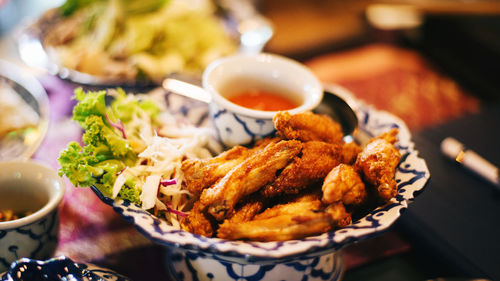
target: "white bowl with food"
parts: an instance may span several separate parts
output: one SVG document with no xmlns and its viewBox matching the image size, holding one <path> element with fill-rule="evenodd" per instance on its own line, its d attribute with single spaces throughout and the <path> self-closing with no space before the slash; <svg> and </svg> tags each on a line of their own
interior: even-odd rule
<svg viewBox="0 0 500 281">
<path fill-rule="evenodd" d="M 59 207 L 65 192 L 65 186 L 55 170 L 45 165 L 29 161 L 11 160 L 13 161 L 0 161 L 0 272 L 7 270 L 10 264 L 20 258 L 46 259 L 53 255 L 58 244 L 59 218 Z"/>
<path fill-rule="evenodd" d="M 49 123 L 49 100 L 45 90 L 37 79 L 16 65 L 9 62 L 0 60 L 0 159 L 4 160 L 13 159 L 29 159 L 36 151 L 46 135 Z"/>
<path fill-rule="evenodd" d="M 249 5 L 234 4 L 229 1 L 222 5 L 216 1 L 208 0 L 190 0 L 154 1 L 135 0 L 131 1 L 84 1 L 66 0 L 61 6 L 47 11 L 35 22 L 23 30 L 18 37 L 18 48 L 21 59 L 29 65 L 47 70 L 51 73 L 78 83 L 101 86 L 106 85 L 140 86 L 160 84 L 165 77 L 174 74 L 199 77 L 207 64 L 217 58 L 237 52 L 259 52 L 271 37 L 273 33 L 272 26 Z"/>
<path fill-rule="evenodd" d="M 323 98 L 323 87 L 319 80 L 305 65 L 286 57 L 268 53 L 261 53 L 257 54 L 241 54 L 224 57 L 213 62 L 205 69 L 202 79 L 203 87 L 210 96 L 209 114 L 221 142 L 228 147 L 236 145 L 247 145 L 272 134 L 275 132 L 273 118 L 278 111 L 286 110 L 292 114 L 301 112 L 310 111 L 317 107 Z"/>
<path fill-rule="evenodd" d="M 75 186 L 91 187 L 103 202 L 110 205 L 149 239 L 166 247 L 168 255 L 166 263 L 175 280 L 240 280 L 244 278 L 255 280 L 301 280 L 305 275 L 310 280 L 338 280 L 343 268 L 340 249 L 349 244 L 371 238 L 387 230 L 422 190 L 429 176 L 425 161 L 418 156 L 407 127 L 400 119 L 386 112 L 377 110 L 357 100 L 346 90 L 337 86 L 327 86 L 329 90 L 348 101 L 358 115 L 359 131 L 373 139 L 362 147 L 343 143 L 342 129 L 327 117 L 308 112 L 294 115 L 283 112 L 276 115 L 277 137 L 258 142 L 256 147 L 237 147 L 222 153 L 213 142 L 213 129 L 208 126 L 207 105 L 170 94 L 160 93 L 156 105 L 165 102 L 166 107 L 159 112 L 151 109 L 150 103 L 133 102 L 131 107 L 123 93 L 114 100 L 118 103 L 104 109 L 104 93 L 78 93 L 75 119 L 87 129 L 83 137 L 84 148 L 75 142 L 62 152 L 59 161 L 62 167 L 60 173 L 68 176 Z M 325 126 L 338 128 L 325 134 L 323 130 L 310 130 L 310 126 Z M 332 186 L 344 186 L 345 192 L 337 192 Z M 96 133 L 101 136 L 101 142 L 92 142 Z M 353 181 L 341 181 L 344 175 Z M 301 214 L 293 213 L 292 209 L 299 209 Z M 168 122 L 160 126 L 161 119 Z M 125 113 L 118 109 L 129 108 Z"/>
</svg>

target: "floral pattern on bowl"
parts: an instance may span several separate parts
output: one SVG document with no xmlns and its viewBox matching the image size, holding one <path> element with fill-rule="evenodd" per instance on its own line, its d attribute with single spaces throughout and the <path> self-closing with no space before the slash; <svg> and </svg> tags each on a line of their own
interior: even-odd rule
<svg viewBox="0 0 500 281">
<path fill-rule="evenodd" d="M 66 257 L 60 256 L 46 261 L 24 258 L 18 260 L 12 263 L 9 270 L 0 276 L 0 281 L 34 281 L 49 280 L 53 281 L 62 280 L 95 281 L 130 281 L 130 279 L 124 276 L 118 274 L 111 270 L 105 269 L 89 264 L 77 263 Z"/>
</svg>

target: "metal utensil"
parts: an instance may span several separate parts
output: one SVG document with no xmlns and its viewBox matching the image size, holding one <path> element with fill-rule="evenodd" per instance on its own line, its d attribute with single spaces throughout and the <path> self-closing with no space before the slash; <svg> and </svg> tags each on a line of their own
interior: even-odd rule
<svg viewBox="0 0 500 281">
<path fill-rule="evenodd" d="M 354 132 L 358 125 L 358 119 L 356 114 L 352 108 L 345 100 L 331 92 L 325 89 L 322 102 L 313 112 L 329 115 L 331 117 L 341 125 L 343 132 L 345 136 L 351 136 Z"/>
</svg>

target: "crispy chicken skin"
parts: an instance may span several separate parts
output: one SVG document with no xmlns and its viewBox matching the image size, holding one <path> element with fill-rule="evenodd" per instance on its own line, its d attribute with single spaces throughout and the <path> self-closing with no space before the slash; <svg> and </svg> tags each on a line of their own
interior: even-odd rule
<svg viewBox="0 0 500 281">
<path fill-rule="evenodd" d="M 391 130 L 387 131 L 376 137 L 373 139 L 383 139 L 387 141 L 388 143 L 395 144 L 397 141 L 397 135 L 399 131 L 397 128 L 392 128 Z"/>
<path fill-rule="evenodd" d="M 253 219 L 258 213 L 262 211 L 267 201 L 264 197 L 257 193 L 253 193 L 255 194 L 250 195 L 251 198 L 249 199 L 240 206 L 236 208 L 232 215 L 223 222 L 227 223 L 239 223 L 248 221 Z"/>
<path fill-rule="evenodd" d="M 316 140 L 334 144 L 342 142 L 343 135 L 341 126 L 327 115 L 315 114 L 311 112 L 305 112 L 292 115 L 288 112 L 284 111 L 276 114 L 273 119 L 274 124 L 277 131 L 278 135 L 285 139 L 294 139 L 306 142 Z"/>
<path fill-rule="evenodd" d="M 366 188 L 359 175 L 353 167 L 345 164 L 340 164 L 331 170 L 324 180 L 322 188 L 323 193 L 322 202 L 326 204 L 330 204 L 336 202 L 341 202 L 345 205 L 354 205 L 352 206 L 360 205 L 366 200 L 367 196 Z"/>
<path fill-rule="evenodd" d="M 304 142 L 301 154 L 295 157 L 291 163 L 283 169 L 283 170 L 273 182 L 262 189 L 261 192 L 265 197 L 271 197 L 282 194 L 297 194 L 303 189 L 315 184 L 320 183 L 331 170 L 340 163 L 341 155 L 341 151 L 340 146 L 319 141 Z"/>
<path fill-rule="evenodd" d="M 233 168 L 245 160 L 249 154 L 249 150 L 245 147 L 241 146 L 236 146 L 228 150 L 213 158 L 201 160 L 193 159 L 187 159 L 182 162 L 182 169 L 184 176 L 183 184 L 185 189 L 187 189 L 196 199 L 200 196 L 203 189 L 210 187 L 218 180 L 228 173 Z"/>
<path fill-rule="evenodd" d="M 224 239 L 237 239 L 267 241 L 280 241 L 294 239 L 300 239 L 307 236 L 318 234 L 329 231 L 337 227 L 345 226 L 351 223 L 351 219 L 350 214 L 346 212 L 345 208 L 342 203 L 338 203 L 327 206 L 326 208 L 322 205 L 320 200 L 317 199 L 312 201 L 299 201 L 286 204 L 280 204 L 266 210 L 250 221 L 238 224 L 224 223 L 220 226 L 217 236 Z"/>
<path fill-rule="evenodd" d="M 284 203 L 277 204 L 267 209 L 263 212 L 257 215 L 256 215 L 254 219 L 264 219 L 274 217 L 279 215 L 288 214 L 293 214 L 299 212 L 302 210 L 310 209 L 317 210 L 321 209 L 322 205 L 320 201 L 321 197 L 320 193 L 307 193 L 302 195 L 302 194 L 290 197 L 286 197 L 283 201 Z"/>
<path fill-rule="evenodd" d="M 277 137 L 266 137 L 255 142 L 254 146 L 251 149 L 250 147 L 250 152 L 254 153 L 258 152 L 263 149 L 270 144 L 275 143 L 276 143 L 282 140 L 281 138 Z"/>
<path fill-rule="evenodd" d="M 255 192 L 265 185 L 275 180 L 277 171 L 282 169 L 301 151 L 302 143 L 298 141 L 290 140 L 292 141 L 282 141 L 275 143 L 271 143 L 258 153 L 256 153 L 235 167 L 219 181 L 211 187 L 203 190 L 200 199 L 202 206 L 218 221 L 224 220 L 228 215 L 232 213 L 236 204 L 244 197 Z"/>
<path fill-rule="evenodd" d="M 354 142 L 350 142 L 348 143 L 344 143 L 342 146 L 341 155 L 342 159 L 342 163 L 350 165 L 354 164 L 355 161 L 357 156 L 362 150 L 362 149 L 359 145 Z"/>
<path fill-rule="evenodd" d="M 397 194 L 397 185 L 394 179 L 395 170 L 401 158 L 401 154 L 397 148 L 392 144 L 396 142 L 397 129 L 393 129 L 387 133 L 382 134 L 382 135 L 371 140 L 357 157 L 354 167 L 362 176 L 364 180 L 375 187 L 376 194 L 384 201 L 388 201 Z"/>
<path fill-rule="evenodd" d="M 186 231 L 199 235 L 208 237 L 212 237 L 214 233 L 214 229 L 211 222 L 209 217 L 203 210 L 199 201 L 195 201 L 193 207 L 186 218 L 181 219 L 181 228 Z"/>
</svg>

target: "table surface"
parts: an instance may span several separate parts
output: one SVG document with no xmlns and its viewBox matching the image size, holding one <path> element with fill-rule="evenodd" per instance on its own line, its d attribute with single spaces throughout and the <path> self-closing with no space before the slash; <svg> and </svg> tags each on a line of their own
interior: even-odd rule
<svg viewBox="0 0 500 281">
<path fill-rule="evenodd" d="M 392 36 L 369 29 L 359 14 L 367 1 L 354 1 L 348 6 L 342 6 L 339 1 L 295 1 L 272 0 L 258 2 L 261 11 L 274 22 L 276 35 L 267 47 L 266 51 L 283 54 L 301 60 L 325 83 L 336 83 L 350 90 L 354 95 L 379 109 L 386 110 L 401 118 L 415 135 L 424 136 L 426 131 L 483 111 L 483 99 L 474 94 L 473 90 L 464 88 L 460 81 L 452 77 L 423 51 L 401 43 Z M 79 262 L 88 262 L 112 269 L 135 280 L 169 280 L 165 270 L 164 249 L 147 239 L 108 206 L 98 200 L 90 189 L 76 189 L 67 181 L 68 189 L 61 207 L 61 225 L 59 246 L 55 255 L 65 255 Z M 408 232 L 408 222 L 403 220 L 388 231 L 375 238 L 343 248 L 346 272 L 343 280 L 423 280 L 444 276 L 467 277 L 489 277 L 484 275 L 475 276 L 436 254 L 431 248 L 422 246 L 424 241 Z M 71 98 L 73 90 L 77 85 L 29 68 L 22 64 L 17 56 L 13 36 L 22 19 L 36 17 L 37 13 L 27 7 L 37 7 L 41 11 L 51 6 L 40 1 L 29 0 L 22 3 L 17 2 L 15 9 L 20 15 L 9 23 L 0 22 L 0 58 L 15 62 L 35 75 L 48 92 L 51 106 L 49 132 L 34 158 L 58 168 L 57 156 L 69 141 L 78 139 L 81 133 L 78 127 L 69 119 L 74 102 Z M 347 27 L 341 31 L 335 29 L 341 23 Z M 294 35 L 290 36 L 290 31 L 299 26 Z M 342 18 L 331 18 L 340 13 Z M 369 34 L 371 39 L 360 38 Z M 488 129 L 479 127 L 479 131 Z M 481 141 L 476 139 L 479 146 Z"/>
</svg>

